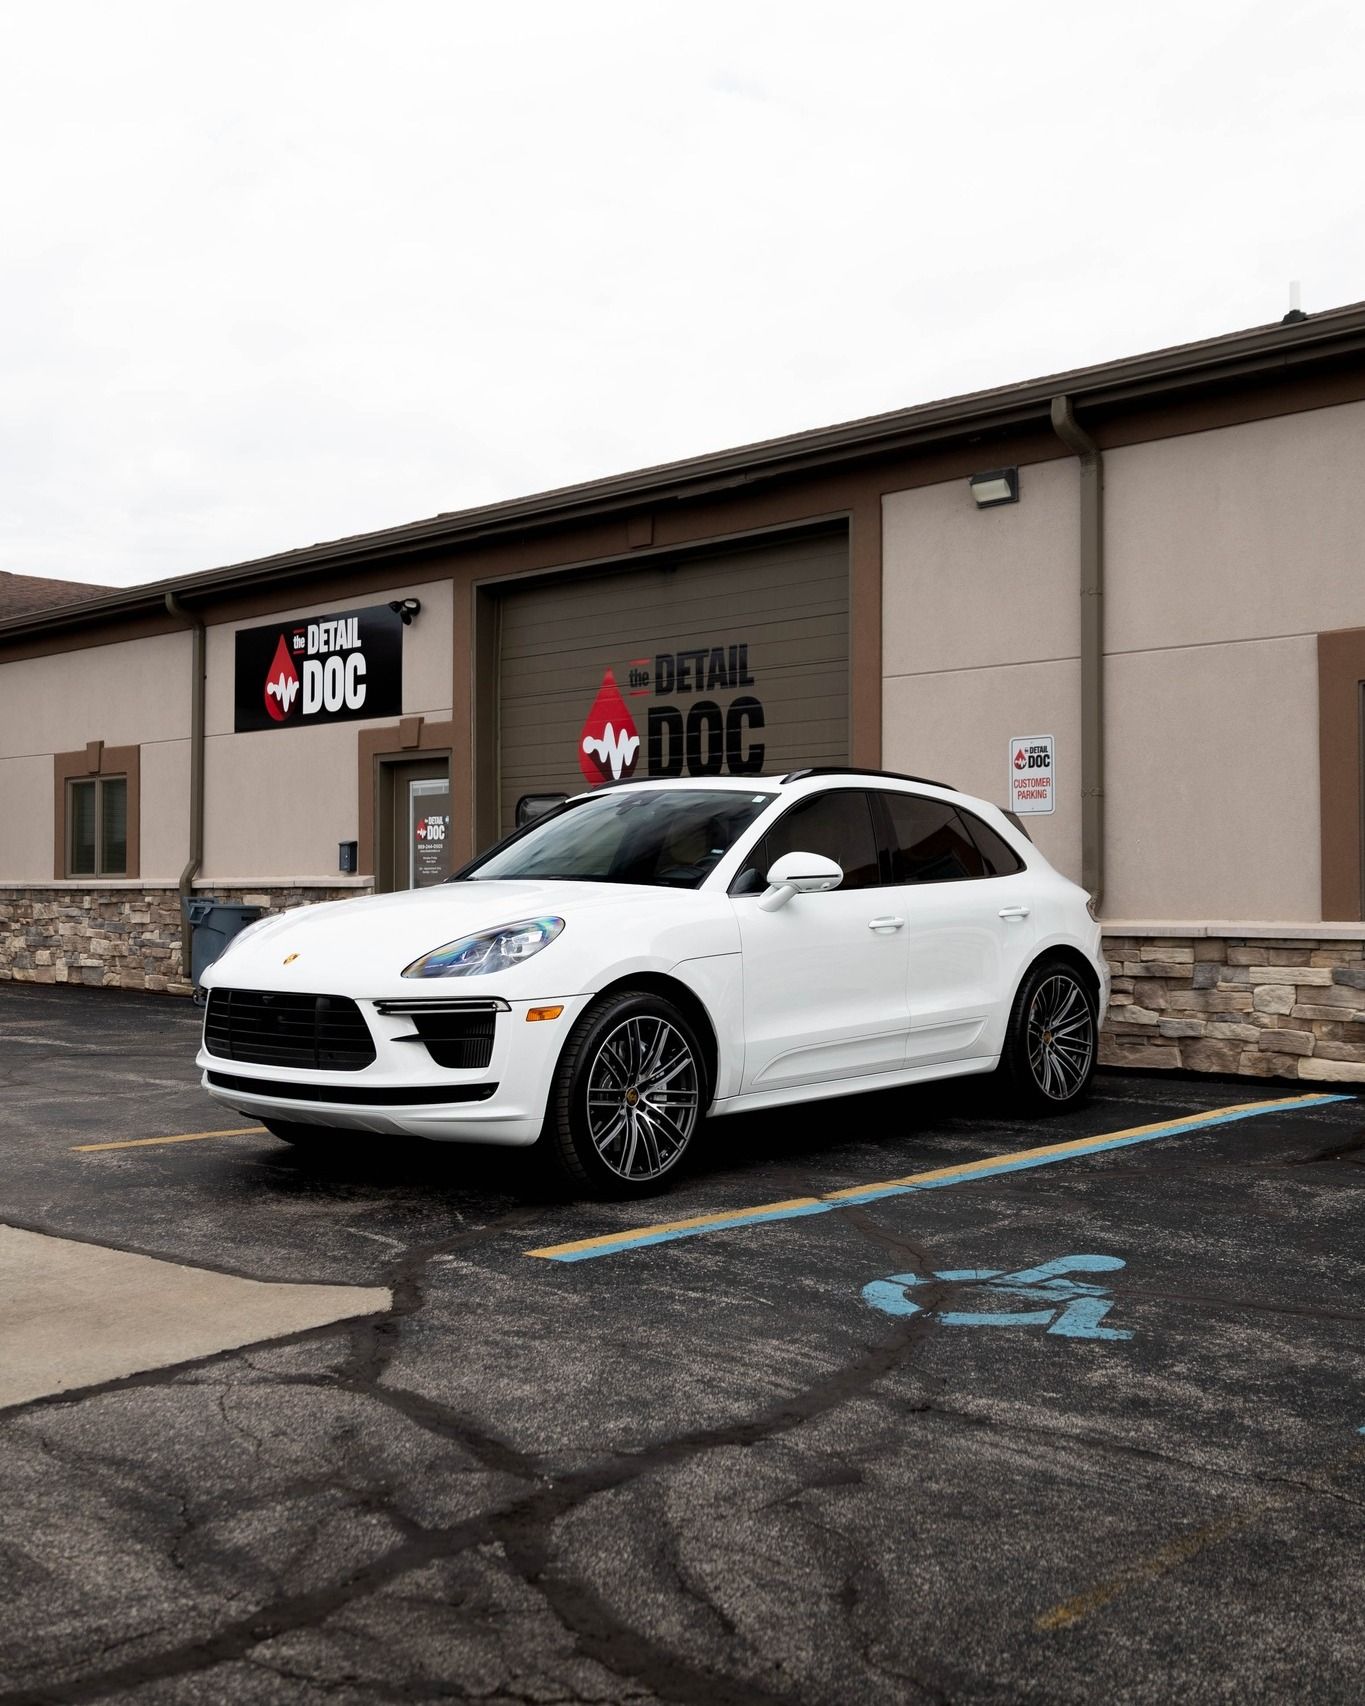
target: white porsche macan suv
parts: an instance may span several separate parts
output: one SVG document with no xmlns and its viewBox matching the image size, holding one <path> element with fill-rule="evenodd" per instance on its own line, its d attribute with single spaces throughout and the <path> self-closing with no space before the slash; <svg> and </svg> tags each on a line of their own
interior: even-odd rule
<svg viewBox="0 0 1365 1706">
<path fill-rule="evenodd" d="M 208 1093 L 292 1143 L 325 1145 L 340 1130 L 528 1146 L 579 1189 L 623 1197 L 656 1189 L 690 1149 L 703 1118 L 999 1069 L 1019 1110 L 1069 1109 L 1087 1093 L 1109 990 L 1099 931 L 1083 891 L 1054 870 L 1006 813 L 947 787 L 891 773 L 839 768 L 768 777 L 629 782 L 574 798 L 514 834 L 445 883 L 419 890 L 310 906 L 262 919 L 237 936 L 202 979 L 208 997 L 199 1063 Z"/>
</svg>

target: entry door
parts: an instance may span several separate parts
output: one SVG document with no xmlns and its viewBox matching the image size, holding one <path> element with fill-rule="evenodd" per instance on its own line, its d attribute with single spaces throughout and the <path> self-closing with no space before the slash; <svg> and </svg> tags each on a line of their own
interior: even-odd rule
<svg viewBox="0 0 1365 1706">
<path fill-rule="evenodd" d="M 881 873 L 868 798 L 862 790 L 839 790 L 812 796 L 793 807 L 761 840 L 735 886 L 751 891 L 733 896 L 742 941 L 745 1032 L 744 1091 L 756 1092 L 901 1069 L 909 1025 L 907 935 L 904 918 L 897 915 L 891 890 L 878 886 Z M 846 877 L 840 888 L 827 893 L 795 896 L 776 912 L 760 911 L 758 901 L 766 871 L 777 858 L 790 851 L 815 852 L 837 860 Z"/>
<path fill-rule="evenodd" d="M 444 880 L 451 872 L 452 822 L 448 759 L 443 757 L 409 761 L 382 761 L 380 768 L 380 792 L 383 828 L 380 851 L 381 885 L 387 891 L 429 886 Z"/>
<path fill-rule="evenodd" d="M 914 795 L 885 792 L 879 795 L 890 820 L 894 888 L 886 892 L 907 922 L 910 1025 L 907 1065 L 920 1065 L 994 1055 L 1002 1048 L 1013 992 L 1031 955 L 1036 933 L 1031 878 L 1009 846 L 981 820 L 942 801 Z"/>
</svg>

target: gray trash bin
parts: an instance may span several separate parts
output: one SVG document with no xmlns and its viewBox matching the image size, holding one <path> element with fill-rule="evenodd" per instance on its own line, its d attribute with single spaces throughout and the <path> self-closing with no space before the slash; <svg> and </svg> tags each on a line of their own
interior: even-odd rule
<svg viewBox="0 0 1365 1706">
<path fill-rule="evenodd" d="M 209 897 L 184 899 L 183 905 L 186 917 L 192 928 L 192 980 L 197 989 L 204 972 L 224 951 L 229 941 L 245 927 L 259 918 L 262 912 L 260 907 L 226 903 Z"/>
</svg>

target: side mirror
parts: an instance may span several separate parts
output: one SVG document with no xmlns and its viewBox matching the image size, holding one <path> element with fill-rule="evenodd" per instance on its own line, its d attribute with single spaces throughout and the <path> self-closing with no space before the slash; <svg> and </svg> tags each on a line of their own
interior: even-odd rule
<svg viewBox="0 0 1365 1706">
<path fill-rule="evenodd" d="M 768 870 L 766 880 L 769 886 L 758 902 L 760 910 L 772 912 L 780 909 L 797 894 L 809 894 L 832 891 L 842 882 L 843 872 L 837 862 L 821 855 L 796 851 L 782 856 Z"/>
</svg>

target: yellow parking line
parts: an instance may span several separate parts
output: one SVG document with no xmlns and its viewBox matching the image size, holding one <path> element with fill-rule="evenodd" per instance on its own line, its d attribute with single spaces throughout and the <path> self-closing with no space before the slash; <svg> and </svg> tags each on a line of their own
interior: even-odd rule
<svg viewBox="0 0 1365 1706">
<path fill-rule="evenodd" d="M 527 1257 L 566 1262 L 589 1260 L 676 1239 L 830 1212 L 843 1204 L 862 1203 L 1038 1167 L 1278 1112 L 1320 1106 L 1351 1098 L 1332 1093 L 1310 1093 L 1218 1108 L 1153 1123 L 933 1169 L 885 1181 L 719 1213 L 654 1224 L 525 1251 Z"/>
<path fill-rule="evenodd" d="M 261 1133 L 266 1129 L 258 1124 L 249 1127 L 189 1133 L 138 1139 L 72 1146 L 74 1152 L 91 1152 L 173 1144 L 217 1138 Z"/>
<path fill-rule="evenodd" d="M 1249 1513 L 1225 1518 L 1180 1537 L 1161 1549 L 1120 1569 L 1114 1577 L 1055 1606 L 1035 1619 L 1034 1627 L 1042 1633 L 1072 1627 L 1091 1613 L 1102 1608 L 1128 1589 L 1158 1579 L 1191 1560 L 1208 1547 L 1228 1537 L 1249 1524 L 1262 1513 L 1257 1509 Z"/>
</svg>

